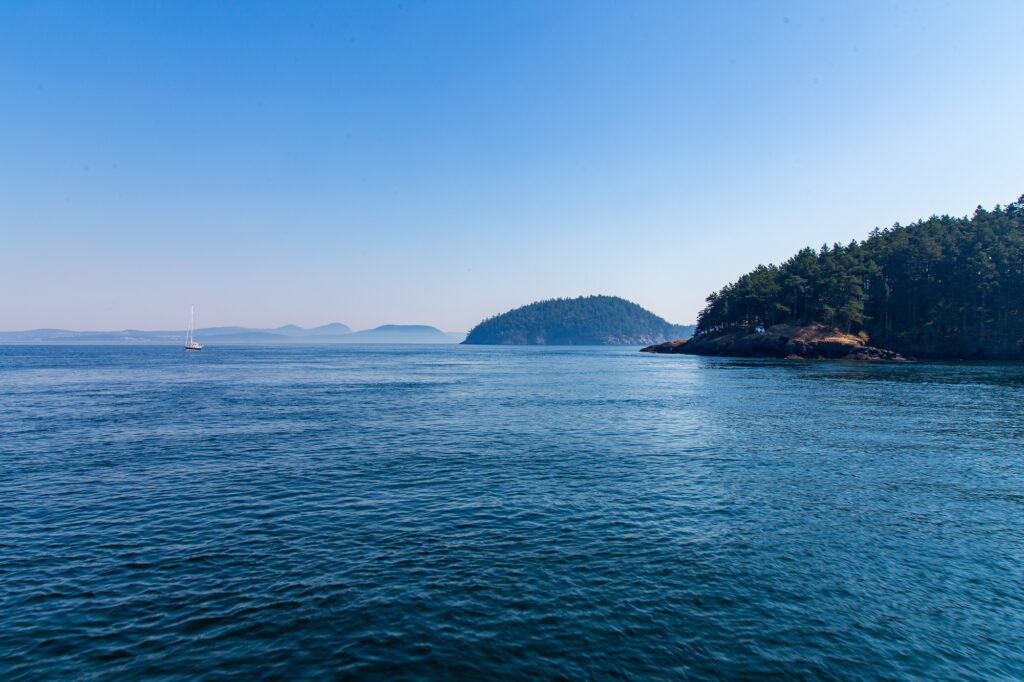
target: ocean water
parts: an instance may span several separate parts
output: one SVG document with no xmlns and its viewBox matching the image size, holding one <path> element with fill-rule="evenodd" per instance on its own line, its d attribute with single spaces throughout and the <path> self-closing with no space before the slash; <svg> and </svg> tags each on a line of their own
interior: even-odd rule
<svg viewBox="0 0 1024 682">
<path fill-rule="evenodd" d="M 311 347 L 213 347 L 191 355 L 177 348 L 87 347 L 0 347 L 0 670 L 5 680 L 109 679 L 688 679 L 778 676 L 823 679 L 1024 679 L 1024 366 L 987 364 L 874 365 L 653 356 L 619 348 Z"/>
</svg>

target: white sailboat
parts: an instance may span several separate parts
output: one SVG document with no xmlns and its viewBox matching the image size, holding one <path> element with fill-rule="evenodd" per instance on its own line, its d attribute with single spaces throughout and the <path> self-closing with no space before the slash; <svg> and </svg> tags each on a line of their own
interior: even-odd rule
<svg viewBox="0 0 1024 682">
<path fill-rule="evenodd" d="M 194 333 L 194 305 L 191 307 L 189 324 L 184 348 L 188 351 L 198 351 L 203 349 L 203 345 L 196 342 L 193 335 Z"/>
</svg>

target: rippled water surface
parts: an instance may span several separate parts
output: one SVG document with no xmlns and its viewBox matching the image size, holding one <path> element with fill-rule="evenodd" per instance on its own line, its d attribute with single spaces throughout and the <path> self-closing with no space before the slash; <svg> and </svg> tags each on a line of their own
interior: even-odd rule
<svg viewBox="0 0 1024 682">
<path fill-rule="evenodd" d="M 693 678 L 782 674 L 812 678 L 1022 678 L 1024 668 L 1024 367 L 1011 365 L 876 365 L 728 360 L 643 355 L 630 348 L 345 347 L 213 348 L 192 355 L 176 348 L 84 347 L 0 347 L 0 670 L 10 679 L 388 678 Z"/>
</svg>

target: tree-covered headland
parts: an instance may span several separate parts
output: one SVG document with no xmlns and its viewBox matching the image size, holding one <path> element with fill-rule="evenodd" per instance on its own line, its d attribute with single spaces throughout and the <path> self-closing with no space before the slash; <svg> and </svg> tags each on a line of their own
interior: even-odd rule
<svg viewBox="0 0 1024 682">
<path fill-rule="evenodd" d="M 464 344 L 538 345 L 639 345 L 654 344 L 677 338 L 691 336 L 694 327 L 675 325 L 634 303 L 618 297 L 597 295 L 554 299 L 532 303 L 484 320 L 469 332 Z"/>
<path fill-rule="evenodd" d="M 753 333 L 778 324 L 821 324 L 870 339 L 872 345 L 919 357 L 972 358 L 1019 358 L 1024 356 L 1024 195 L 1013 204 L 988 210 L 979 207 L 971 217 L 934 217 L 908 225 L 874 230 L 866 240 L 802 250 L 781 265 L 761 265 L 710 296 L 698 318 L 697 335 L 709 337 L 727 333 Z"/>
</svg>

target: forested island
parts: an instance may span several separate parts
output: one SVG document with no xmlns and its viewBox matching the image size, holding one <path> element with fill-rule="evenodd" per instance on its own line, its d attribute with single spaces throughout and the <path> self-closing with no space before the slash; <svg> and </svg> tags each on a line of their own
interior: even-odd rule
<svg viewBox="0 0 1024 682">
<path fill-rule="evenodd" d="M 709 296 L 699 317 L 694 340 L 644 350 L 695 354 L 835 357 L 791 343 L 800 334 L 816 339 L 831 335 L 842 340 L 851 351 L 857 346 L 918 358 L 973 359 L 1024 359 L 1024 196 L 1007 206 L 986 210 L 979 206 L 971 217 L 934 216 L 910 225 L 874 230 L 866 240 L 802 250 L 781 265 L 762 265 Z M 877 359 L 892 359 L 884 353 L 875 353 Z"/>
<path fill-rule="evenodd" d="M 535 302 L 485 320 L 469 331 L 464 344 L 519 345 L 636 345 L 657 344 L 668 340 L 691 336 L 694 326 L 675 325 L 634 303 L 618 297 L 597 295 L 574 298 L 561 298 Z"/>
</svg>

